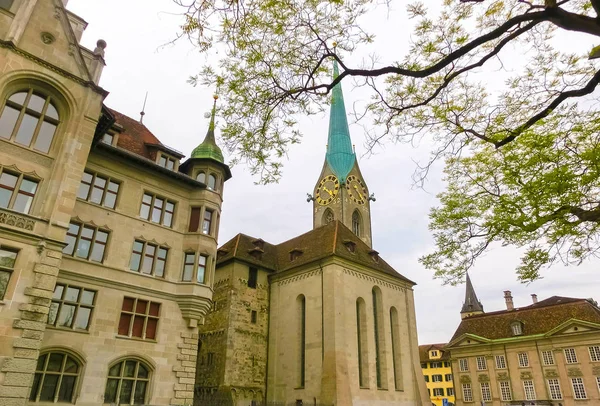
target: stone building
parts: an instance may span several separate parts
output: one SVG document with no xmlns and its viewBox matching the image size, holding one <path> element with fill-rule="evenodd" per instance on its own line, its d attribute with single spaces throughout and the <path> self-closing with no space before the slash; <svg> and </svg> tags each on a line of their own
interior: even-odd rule
<svg viewBox="0 0 600 406">
<path fill-rule="evenodd" d="M 455 401 L 453 378 L 449 352 L 445 350 L 445 344 L 427 344 L 423 345 L 419 345 L 419 353 L 422 371 L 430 398 L 432 404 L 436 406 L 442 406 L 445 404 L 449 406 L 453 405 Z"/>
<path fill-rule="evenodd" d="M 317 405 L 424 405 L 429 403 L 424 380 L 420 370 L 412 282 L 395 271 L 371 246 L 370 202 L 374 200 L 359 169 L 350 138 L 341 86 L 333 88 L 327 152 L 324 166 L 309 201 L 313 201 L 313 230 L 279 244 L 270 244 L 260 238 L 239 234 L 218 249 L 214 288 L 214 305 L 199 333 L 200 337 L 196 383 L 199 396 L 207 401 L 224 398 L 238 405 L 260 404 L 265 400 L 274 404 Z"/>
<path fill-rule="evenodd" d="M 168 405 L 192 403 L 196 368 L 198 328 L 211 305 L 223 184 L 231 174 L 214 142 L 214 118 L 205 141 L 182 163 L 183 154 L 161 143 L 142 123 L 103 106 L 107 92 L 98 85 L 104 62 L 104 40 L 92 51 L 78 44 L 87 23 L 66 9 L 66 0 L 0 0 L 0 405 L 21 405 L 27 403 L 72 403 L 89 406 L 107 403 Z"/>
<path fill-rule="evenodd" d="M 590 299 L 582 299 L 554 296 L 538 302 L 536 295 L 532 295 L 532 304 L 515 308 L 510 290 L 504 292 L 506 310 L 484 313 L 482 307 L 474 314 L 465 316 L 445 349 L 450 352 L 456 392 L 456 404 L 460 406 L 476 404 L 495 405 L 545 405 L 564 406 L 600 404 L 600 310 L 595 302 Z M 467 297 L 477 298 L 470 282 L 467 286 Z"/>
</svg>

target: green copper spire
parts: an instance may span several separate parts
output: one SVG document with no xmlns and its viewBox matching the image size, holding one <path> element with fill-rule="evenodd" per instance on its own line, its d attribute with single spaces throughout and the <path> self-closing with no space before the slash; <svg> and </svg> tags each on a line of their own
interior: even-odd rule
<svg viewBox="0 0 600 406">
<path fill-rule="evenodd" d="M 217 146 L 214 133 L 215 125 L 216 102 L 218 98 L 215 94 L 213 107 L 211 113 L 211 118 L 207 134 L 203 142 L 192 151 L 191 158 L 197 158 L 212 159 L 224 164 L 224 160 L 221 149 Z"/>
<path fill-rule="evenodd" d="M 356 159 L 351 142 L 345 107 L 341 85 L 339 82 L 332 90 L 332 100 L 331 104 L 328 143 L 326 157 L 326 161 L 331 169 L 342 183 L 345 182 L 347 176 L 354 165 Z M 333 70 L 333 79 L 337 78 L 339 74 L 337 61 L 334 61 Z"/>
</svg>

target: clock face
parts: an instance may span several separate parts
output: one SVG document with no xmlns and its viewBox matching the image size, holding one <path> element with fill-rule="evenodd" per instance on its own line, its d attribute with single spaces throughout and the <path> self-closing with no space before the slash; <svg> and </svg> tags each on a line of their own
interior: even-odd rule
<svg viewBox="0 0 600 406">
<path fill-rule="evenodd" d="M 333 175 L 328 175 L 320 181 L 316 191 L 316 196 L 315 196 L 317 203 L 324 206 L 330 204 L 335 198 L 339 190 L 340 186 L 338 179 Z"/>
<path fill-rule="evenodd" d="M 366 188 L 362 181 L 357 177 L 352 175 L 347 178 L 346 186 L 348 191 L 348 195 L 351 200 L 357 204 L 361 205 L 366 203 L 368 196 Z"/>
</svg>

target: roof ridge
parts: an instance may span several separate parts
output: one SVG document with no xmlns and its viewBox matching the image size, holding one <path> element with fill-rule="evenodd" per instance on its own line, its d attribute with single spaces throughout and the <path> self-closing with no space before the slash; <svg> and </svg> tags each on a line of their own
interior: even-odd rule
<svg viewBox="0 0 600 406">
<path fill-rule="evenodd" d="M 238 233 L 234 249 L 233 255 L 235 256 L 237 255 L 237 251 L 240 239 L 241 233 Z"/>
</svg>

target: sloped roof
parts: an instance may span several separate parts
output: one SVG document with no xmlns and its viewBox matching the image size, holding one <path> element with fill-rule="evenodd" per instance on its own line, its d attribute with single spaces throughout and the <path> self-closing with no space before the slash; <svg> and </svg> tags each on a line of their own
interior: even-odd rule
<svg viewBox="0 0 600 406">
<path fill-rule="evenodd" d="M 448 344 L 446 343 L 439 343 L 437 344 L 431 344 L 419 345 L 419 354 L 420 362 L 440 361 L 444 361 L 450 359 L 449 352 L 444 351 L 444 347 Z M 431 359 L 428 352 L 432 350 L 438 350 L 441 354 L 440 358 Z"/>
<path fill-rule="evenodd" d="M 375 252 L 342 223 L 336 220 L 324 226 L 315 229 L 289 240 L 276 245 L 262 242 L 262 254 L 259 260 L 250 252 L 259 245 L 252 241 L 263 241 L 243 234 L 239 234 L 219 248 L 218 265 L 235 258 L 275 272 L 280 272 L 335 255 L 405 281 L 414 285 L 414 283 L 397 272 Z M 296 249 L 301 254 L 292 261 L 290 253 Z M 347 244 L 354 244 L 354 253 L 347 248 Z"/>
<path fill-rule="evenodd" d="M 152 159 L 150 152 L 151 145 L 162 146 L 162 144 L 154 134 L 144 125 L 138 121 L 119 112 L 109 108 L 109 110 L 115 118 L 117 124 L 121 126 L 124 130 L 119 135 L 117 145 L 119 147 L 149 159 Z"/>
<path fill-rule="evenodd" d="M 465 300 L 462 307 L 461 312 L 462 313 L 479 312 L 483 312 L 483 307 L 481 303 L 478 299 L 472 284 L 468 273 L 467 272 L 466 279 Z"/>
<path fill-rule="evenodd" d="M 516 321 L 522 322 L 523 336 L 546 333 L 571 319 L 574 319 L 596 323 L 600 323 L 600 309 L 586 299 L 553 296 L 530 306 L 509 310 L 505 310 L 475 315 L 463 319 L 453 336 L 450 342 L 467 333 L 490 339 L 498 339 L 514 337 L 510 325 Z"/>
</svg>

